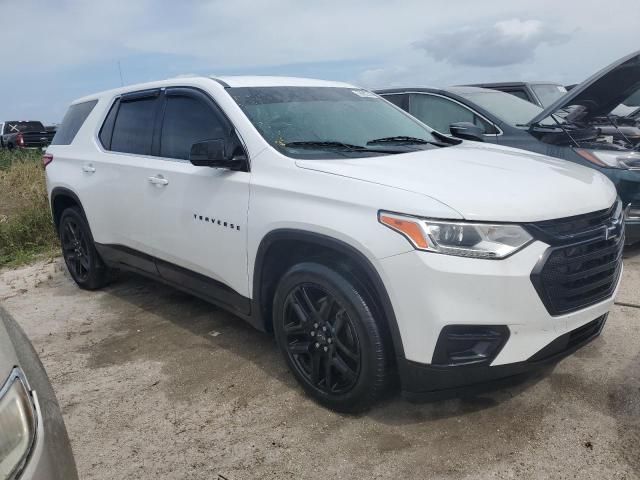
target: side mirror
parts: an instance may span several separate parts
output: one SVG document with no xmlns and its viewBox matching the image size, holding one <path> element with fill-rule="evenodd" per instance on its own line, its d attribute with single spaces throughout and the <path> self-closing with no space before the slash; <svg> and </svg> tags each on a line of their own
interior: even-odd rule
<svg viewBox="0 0 640 480">
<path fill-rule="evenodd" d="M 199 142 L 192 145 L 190 152 L 189 160 L 193 165 L 217 168 L 226 168 L 232 170 L 242 170 L 246 167 L 247 161 L 246 157 L 243 152 L 241 155 L 232 155 L 228 153 L 229 147 L 228 142 L 223 139 L 213 139 Z"/>
<path fill-rule="evenodd" d="M 483 128 L 476 125 L 470 122 L 457 122 L 451 124 L 449 128 L 452 135 L 458 138 L 468 140 L 484 142 L 484 137 L 485 131 Z"/>
</svg>

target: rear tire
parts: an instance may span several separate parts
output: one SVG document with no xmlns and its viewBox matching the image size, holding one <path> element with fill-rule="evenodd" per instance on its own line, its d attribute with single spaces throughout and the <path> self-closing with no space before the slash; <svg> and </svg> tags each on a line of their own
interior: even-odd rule
<svg viewBox="0 0 640 480">
<path fill-rule="evenodd" d="M 340 412 L 360 412 L 368 409 L 385 391 L 388 381 L 388 352 L 378 324 L 364 292 L 348 277 L 324 265 L 312 262 L 295 265 L 282 277 L 274 295 L 273 323 L 277 343 L 291 371 L 307 393 L 322 405 Z"/>
<path fill-rule="evenodd" d="M 109 279 L 109 271 L 97 252 L 89 226 L 84 216 L 78 206 L 65 209 L 61 216 L 59 226 L 59 236 L 61 244 L 63 257 L 68 270 L 72 278 L 80 288 L 90 290 L 98 289 L 106 285 Z"/>
</svg>

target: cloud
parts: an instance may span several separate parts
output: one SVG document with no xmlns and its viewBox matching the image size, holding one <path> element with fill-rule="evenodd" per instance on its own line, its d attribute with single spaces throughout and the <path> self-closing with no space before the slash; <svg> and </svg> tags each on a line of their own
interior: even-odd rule
<svg viewBox="0 0 640 480">
<path fill-rule="evenodd" d="M 414 46 L 425 51 L 436 60 L 456 65 L 487 67 L 497 67 L 522 63 L 534 58 L 536 50 L 543 45 L 558 45 L 566 42 L 570 39 L 569 35 L 557 31 L 548 25 L 538 20 L 522 20 L 518 18 L 513 18 L 508 20 L 498 21 L 492 25 L 480 27 L 466 27 L 452 31 L 436 34 L 414 44 Z"/>
</svg>

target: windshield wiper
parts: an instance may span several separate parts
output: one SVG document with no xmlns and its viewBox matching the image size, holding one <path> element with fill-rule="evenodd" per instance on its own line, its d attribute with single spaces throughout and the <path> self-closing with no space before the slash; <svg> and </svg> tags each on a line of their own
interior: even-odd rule
<svg viewBox="0 0 640 480">
<path fill-rule="evenodd" d="M 284 146 L 290 148 L 314 148 L 318 149 L 337 148 L 353 152 L 362 152 L 385 153 L 389 154 L 400 153 L 404 153 L 397 150 L 369 148 L 365 146 L 355 145 L 337 141 L 294 141 L 285 143 Z"/>
<path fill-rule="evenodd" d="M 367 142 L 367 145 L 375 144 L 388 143 L 395 143 L 418 144 L 425 144 L 432 143 L 427 140 L 415 137 L 407 136 L 393 136 L 389 137 L 385 137 L 372 140 Z"/>
<path fill-rule="evenodd" d="M 285 147 L 302 148 L 308 147 L 311 148 L 324 148 L 328 147 L 333 148 L 342 148 L 359 151 L 368 150 L 366 147 L 335 141 L 321 141 L 298 141 L 288 142 L 284 144 Z"/>
</svg>

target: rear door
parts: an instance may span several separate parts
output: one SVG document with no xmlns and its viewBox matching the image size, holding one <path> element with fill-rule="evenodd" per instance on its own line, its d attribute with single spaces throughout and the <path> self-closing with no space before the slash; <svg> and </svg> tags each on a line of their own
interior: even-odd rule
<svg viewBox="0 0 640 480">
<path fill-rule="evenodd" d="M 166 90 L 163 105 L 163 113 L 159 128 L 159 137 L 154 147 L 156 155 L 146 188 L 146 196 L 152 233 L 150 237 L 159 272 L 166 279 L 175 284 L 187 286 L 196 293 L 209 297 L 213 294 L 224 303 L 244 312 L 248 311 L 248 304 L 242 302 L 248 295 L 247 256 L 247 225 L 250 172 L 195 166 L 188 160 L 191 147 L 194 143 L 206 140 L 229 138 L 235 135 L 233 127 L 213 100 L 204 92 L 191 88 L 171 88 Z"/>
<path fill-rule="evenodd" d="M 84 161 L 81 166 L 85 181 L 91 191 L 83 197 L 83 202 L 92 202 L 87 207 L 88 212 L 100 212 L 89 219 L 96 242 L 100 243 L 104 255 L 142 271 L 155 272 L 155 265 L 151 256 L 149 212 L 152 206 L 146 204 L 149 172 L 156 162 L 151 156 L 154 131 L 161 103 L 161 91 L 157 89 L 128 94 L 116 99 L 109 111 L 100 130 L 99 139 L 103 149 L 92 161 Z"/>
</svg>

